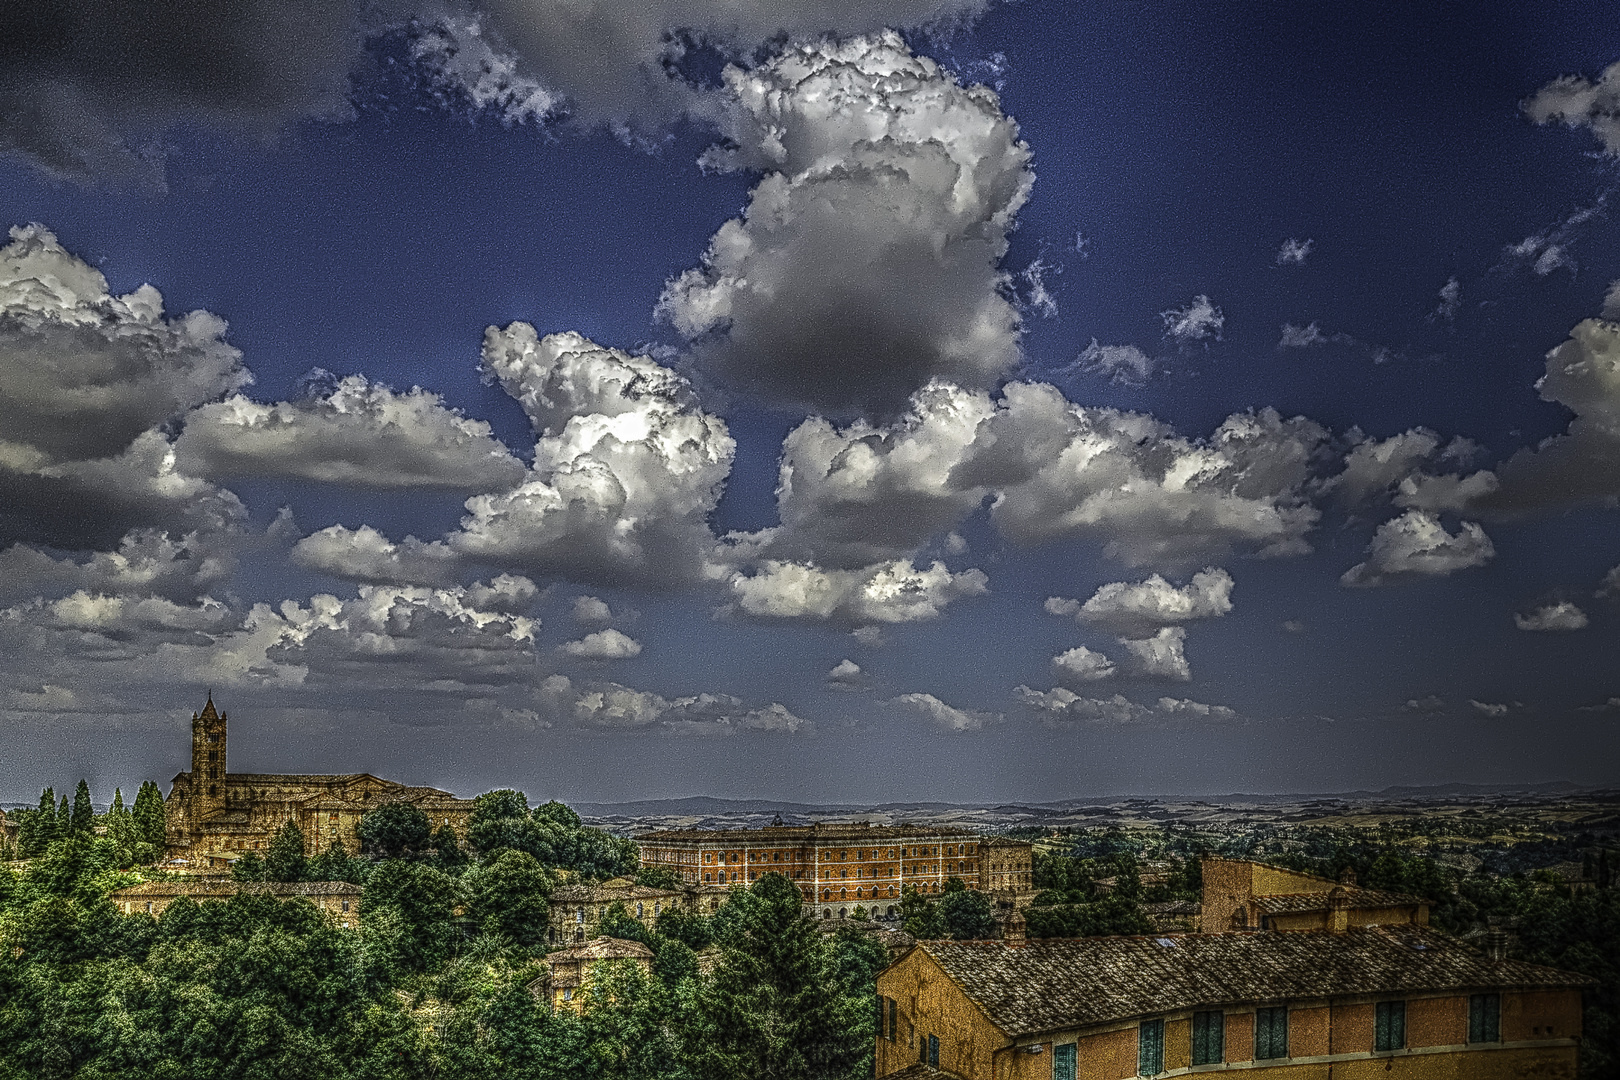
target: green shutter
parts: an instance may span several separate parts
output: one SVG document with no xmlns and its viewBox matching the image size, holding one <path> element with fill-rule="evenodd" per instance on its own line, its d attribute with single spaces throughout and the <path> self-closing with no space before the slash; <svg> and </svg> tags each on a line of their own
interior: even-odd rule
<svg viewBox="0 0 1620 1080">
<path fill-rule="evenodd" d="M 1162 1020 L 1143 1021 L 1139 1026 L 1139 1051 L 1138 1074 L 1142 1076 L 1153 1076 L 1163 1072 L 1163 1039 L 1164 1025 Z"/>
<path fill-rule="evenodd" d="M 1257 1060 L 1269 1060 L 1288 1056 L 1287 1023 L 1287 1007 L 1257 1009 L 1255 1021 L 1255 1056 Z"/>
<path fill-rule="evenodd" d="M 1469 1043 L 1486 1043 L 1500 1041 L 1500 996 L 1496 994 L 1481 994 L 1470 997 Z"/>
<path fill-rule="evenodd" d="M 1224 1063 L 1224 1013 L 1216 1011 L 1194 1013 L 1192 1025 L 1192 1065 Z"/>
<path fill-rule="evenodd" d="M 1052 1080 L 1077 1080 L 1077 1046 L 1074 1042 L 1054 1045 Z"/>
<path fill-rule="evenodd" d="M 1393 1051 L 1405 1047 L 1404 1008 L 1404 1000 L 1394 1002 L 1379 1002 L 1375 1007 L 1375 1051 Z"/>
</svg>

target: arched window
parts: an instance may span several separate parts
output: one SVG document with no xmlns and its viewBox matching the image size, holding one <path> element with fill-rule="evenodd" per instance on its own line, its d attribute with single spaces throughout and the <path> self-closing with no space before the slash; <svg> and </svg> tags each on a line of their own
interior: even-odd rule
<svg viewBox="0 0 1620 1080">
<path fill-rule="evenodd" d="M 830 889 L 823 889 L 823 901 L 830 901 L 832 895 Z"/>
</svg>

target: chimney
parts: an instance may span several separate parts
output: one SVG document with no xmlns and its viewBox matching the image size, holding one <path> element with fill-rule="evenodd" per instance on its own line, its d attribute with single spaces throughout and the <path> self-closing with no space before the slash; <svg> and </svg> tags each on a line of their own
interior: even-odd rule
<svg viewBox="0 0 1620 1080">
<path fill-rule="evenodd" d="M 1003 936 L 1005 944 L 1010 948 L 1020 948 L 1026 945 L 1026 923 L 1020 912 L 1015 908 L 1005 921 L 1003 925 Z"/>
<path fill-rule="evenodd" d="M 1490 960 L 1499 962 L 1506 960 L 1510 942 L 1510 932 L 1494 926 L 1485 933 L 1483 944 L 1485 954 Z"/>
<path fill-rule="evenodd" d="M 1346 867 L 1341 872 L 1338 878 L 1338 884 L 1349 887 L 1356 887 L 1356 874 L 1352 867 Z"/>
<path fill-rule="evenodd" d="M 1342 885 L 1334 888 L 1330 893 L 1328 899 L 1328 929 L 1335 934 L 1345 933 L 1348 928 L 1348 919 L 1349 899 L 1347 889 Z"/>
</svg>

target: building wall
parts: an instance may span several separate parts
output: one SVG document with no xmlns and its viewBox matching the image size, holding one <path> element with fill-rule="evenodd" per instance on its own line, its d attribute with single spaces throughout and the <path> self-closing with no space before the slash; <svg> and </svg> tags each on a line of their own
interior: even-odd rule
<svg viewBox="0 0 1620 1080">
<path fill-rule="evenodd" d="M 922 949 L 914 949 L 878 976 L 878 995 L 898 1001 L 899 1016 L 895 1041 L 889 1042 L 884 1031 L 877 1041 L 877 1076 L 882 1077 L 920 1060 L 930 1033 L 940 1039 L 939 1067 L 972 1080 L 989 1079 L 993 1056 L 1004 1060 L 1010 1071 L 998 1070 L 995 1080 L 1050 1080 L 1050 1055 L 1034 1061 L 1035 1054 L 1011 1053 L 996 1054 L 1011 1042 L 999 1031 Z"/>
<path fill-rule="evenodd" d="M 599 923 L 614 902 L 624 903 L 628 914 L 650 928 L 654 926 L 657 917 L 665 911 L 676 909 L 693 910 L 693 896 L 686 893 L 661 893 L 657 896 L 638 898 L 631 896 L 627 895 L 581 900 L 553 898 L 548 917 L 550 943 L 554 945 L 566 945 L 590 940 L 599 936 Z"/>
<path fill-rule="evenodd" d="M 1345 911 L 1347 927 L 1361 927 L 1377 925 L 1395 925 L 1413 923 L 1420 925 L 1428 925 L 1428 905 L 1392 905 L 1379 907 L 1349 907 Z M 1285 931 L 1330 929 L 1330 911 L 1325 909 L 1315 911 L 1283 913 L 1264 915 L 1262 925 L 1272 930 Z"/>
</svg>

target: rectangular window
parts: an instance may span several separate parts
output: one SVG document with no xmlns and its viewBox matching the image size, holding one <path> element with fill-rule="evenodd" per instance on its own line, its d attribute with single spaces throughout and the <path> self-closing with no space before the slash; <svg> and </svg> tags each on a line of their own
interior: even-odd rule
<svg viewBox="0 0 1620 1080">
<path fill-rule="evenodd" d="M 1164 1020 L 1151 1020 L 1140 1023 L 1139 1031 L 1138 1074 L 1142 1076 L 1154 1076 L 1164 1071 Z"/>
<path fill-rule="evenodd" d="M 1255 1019 L 1255 1060 L 1263 1060 L 1288 1057 L 1288 1019 L 1286 1007 L 1256 1009 Z"/>
<path fill-rule="evenodd" d="M 1470 1003 L 1469 1030 L 1468 1043 L 1490 1043 L 1500 1041 L 1500 994 L 1479 994 L 1471 996 Z"/>
<path fill-rule="evenodd" d="M 935 1069 L 939 1068 L 939 1041 L 937 1036 L 930 1034 L 927 1040 L 927 1051 L 928 1057 L 927 1064 Z"/>
<path fill-rule="evenodd" d="M 896 1041 L 898 1018 L 898 1005 L 896 999 L 887 999 L 888 1012 L 887 1027 L 887 1037 L 890 1042 Z"/>
<path fill-rule="evenodd" d="M 1205 1011 L 1193 1013 L 1192 1027 L 1191 1065 L 1224 1063 L 1224 1013 L 1219 1011 Z"/>
<path fill-rule="evenodd" d="M 1077 1045 L 1073 1043 L 1055 1044 L 1053 1051 L 1053 1080 L 1077 1080 Z"/>
<path fill-rule="evenodd" d="M 1405 1048 L 1405 1005 L 1404 1001 L 1378 1002 L 1375 1007 L 1375 1051 L 1390 1051 Z"/>
</svg>

